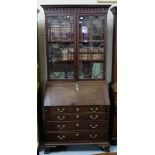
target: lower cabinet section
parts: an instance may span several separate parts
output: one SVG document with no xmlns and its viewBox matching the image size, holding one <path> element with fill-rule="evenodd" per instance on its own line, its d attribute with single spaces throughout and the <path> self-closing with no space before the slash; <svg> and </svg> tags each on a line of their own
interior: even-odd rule
<svg viewBox="0 0 155 155">
<path fill-rule="evenodd" d="M 93 144 L 102 146 L 106 144 L 106 146 L 108 145 L 109 137 L 108 138 L 109 132 L 109 105 L 101 105 L 91 106 L 87 105 L 89 106 L 53 106 L 45 107 L 45 132 L 46 130 L 45 137 L 45 146 L 46 150 L 54 146 L 67 145 L 72 144 L 70 145 L 87 144 Z"/>
</svg>

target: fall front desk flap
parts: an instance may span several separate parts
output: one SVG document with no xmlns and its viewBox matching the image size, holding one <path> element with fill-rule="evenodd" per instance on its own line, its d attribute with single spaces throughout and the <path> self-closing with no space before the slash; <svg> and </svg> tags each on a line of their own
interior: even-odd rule
<svg viewBox="0 0 155 155">
<path fill-rule="evenodd" d="M 86 81 L 79 81 L 77 82 L 48 82 L 47 85 L 44 103 L 45 106 L 64 106 L 62 105 L 68 106 L 73 105 L 71 106 L 82 105 L 109 105 L 109 97 L 108 92 L 107 83 L 103 81 L 94 81 L 90 82 Z"/>
</svg>

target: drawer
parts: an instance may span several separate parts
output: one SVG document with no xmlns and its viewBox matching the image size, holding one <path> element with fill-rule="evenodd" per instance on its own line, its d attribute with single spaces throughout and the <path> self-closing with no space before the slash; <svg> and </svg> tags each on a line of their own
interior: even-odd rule
<svg viewBox="0 0 155 155">
<path fill-rule="evenodd" d="M 67 113 L 71 113 L 72 111 L 72 107 L 68 106 L 60 106 L 62 107 L 56 106 L 52 106 L 54 107 L 45 107 L 45 110 L 46 114 L 53 114 L 57 113 L 55 114 Z"/>
<path fill-rule="evenodd" d="M 102 130 L 98 131 L 80 131 L 74 132 L 76 131 L 72 132 L 47 132 L 46 135 L 46 142 L 54 142 L 52 143 L 59 142 L 68 142 L 72 143 L 77 142 L 103 142 L 108 140 L 108 136 L 107 132 L 105 132 Z"/>
<path fill-rule="evenodd" d="M 83 113 L 101 113 L 105 112 L 105 113 L 109 112 L 109 107 L 107 106 L 78 106 L 74 108 L 74 112 Z"/>
<path fill-rule="evenodd" d="M 78 121 L 76 120 L 85 121 L 83 120 L 87 121 L 92 120 L 90 121 L 95 120 L 99 120 L 103 121 L 105 120 L 109 120 L 109 113 L 91 113 L 89 114 L 57 114 L 59 115 L 53 114 L 46 114 L 46 121 Z"/>
<path fill-rule="evenodd" d="M 90 113 L 105 112 L 109 112 L 109 106 L 54 106 L 52 107 L 46 107 L 45 110 L 47 114 L 62 113 Z"/>
<path fill-rule="evenodd" d="M 46 122 L 46 130 L 49 131 L 55 131 L 53 130 L 58 131 L 73 130 L 96 130 L 103 129 L 103 130 L 108 132 L 108 121 L 102 122 L 98 122 L 94 121 L 96 122 L 90 121 L 89 122 L 87 121 L 88 122 L 84 121 L 80 122 L 76 121 L 77 122 Z"/>
</svg>

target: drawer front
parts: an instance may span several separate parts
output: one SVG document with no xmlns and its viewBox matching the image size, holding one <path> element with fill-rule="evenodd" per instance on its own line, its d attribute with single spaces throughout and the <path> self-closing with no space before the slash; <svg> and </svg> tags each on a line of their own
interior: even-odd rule
<svg viewBox="0 0 155 155">
<path fill-rule="evenodd" d="M 52 143 L 59 142 L 103 142 L 108 140 L 108 134 L 102 130 L 101 130 L 97 132 L 94 131 L 90 132 L 92 131 L 87 131 L 71 132 L 47 132 L 46 135 L 46 142 L 54 142 Z"/>
<path fill-rule="evenodd" d="M 53 107 L 55 106 L 51 107 L 46 107 L 45 110 L 47 114 L 55 114 L 56 112 L 56 114 L 60 113 L 58 114 L 65 113 L 90 113 L 105 112 L 109 112 L 109 106 L 59 106 L 61 107 L 57 106 Z"/>
<path fill-rule="evenodd" d="M 46 130 L 49 131 L 58 131 L 73 130 L 97 130 L 102 129 L 107 132 L 108 132 L 108 121 L 106 122 L 98 122 L 94 121 L 93 123 L 93 121 L 87 122 L 89 121 L 85 122 L 87 121 L 80 122 L 76 121 L 74 122 L 46 122 Z"/>
<path fill-rule="evenodd" d="M 99 121 L 109 120 L 109 113 L 92 113 L 88 114 L 61 114 L 55 115 L 57 114 L 53 115 L 55 114 L 46 114 L 46 121 L 78 121 L 78 120 L 82 121 L 86 120 L 84 121 L 91 121 L 98 120 L 96 121 L 101 120 Z"/>
</svg>

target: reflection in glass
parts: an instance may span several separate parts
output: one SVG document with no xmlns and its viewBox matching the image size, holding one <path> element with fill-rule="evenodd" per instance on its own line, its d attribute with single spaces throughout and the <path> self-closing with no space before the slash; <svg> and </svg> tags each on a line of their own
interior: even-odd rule
<svg viewBox="0 0 155 155">
<path fill-rule="evenodd" d="M 79 78 L 82 79 L 103 79 L 103 63 L 97 63 L 94 62 L 90 63 L 81 63 L 79 74 Z"/>
</svg>

